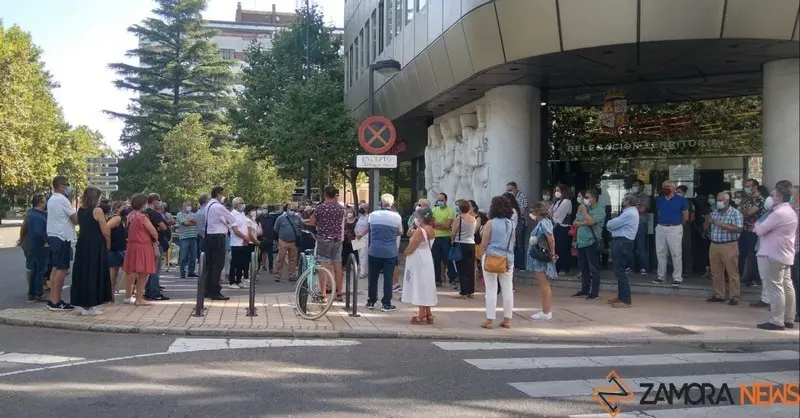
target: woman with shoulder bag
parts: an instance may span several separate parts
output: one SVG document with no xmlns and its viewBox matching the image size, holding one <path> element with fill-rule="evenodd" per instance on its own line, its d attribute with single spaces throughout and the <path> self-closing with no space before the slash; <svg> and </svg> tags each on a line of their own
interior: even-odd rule
<svg viewBox="0 0 800 418">
<path fill-rule="evenodd" d="M 485 290 L 486 321 L 480 325 L 484 328 L 492 328 L 496 316 L 497 288 L 499 280 L 502 290 L 503 310 L 504 318 L 500 326 L 504 328 L 510 328 L 513 311 L 513 289 L 512 285 L 514 256 L 513 252 L 514 232 L 514 224 L 511 219 L 514 212 L 508 200 L 500 195 L 492 198 L 489 213 L 490 219 L 483 229 L 482 242 L 481 246 L 484 252 L 483 267 Z"/>
<path fill-rule="evenodd" d="M 533 314 L 531 318 L 535 320 L 552 320 L 552 292 L 549 281 L 557 278 L 556 265 L 559 256 L 553 251 L 555 245 L 553 221 L 547 204 L 539 201 L 532 209 L 531 219 L 535 222 L 535 226 L 531 233 L 529 251 L 527 259 L 527 270 L 535 272 L 537 284 L 541 292 L 542 302 L 542 310 Z"/>
</svg>

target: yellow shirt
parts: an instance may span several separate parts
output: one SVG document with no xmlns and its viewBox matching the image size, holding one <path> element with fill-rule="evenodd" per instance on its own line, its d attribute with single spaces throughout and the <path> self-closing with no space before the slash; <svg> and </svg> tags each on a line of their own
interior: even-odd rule
<svg viewBox="0 0 800 418">
<path fill-rule="evenodd" d="M 442 208 L 438 207 L 434 207 L 432 211 L 435 223 L 444 223 L 450 220 L 453 220 L 455 216 L 455 210 L 451 207 L 446 207 Z M 435 237 L 450 237 L 450 228 L 446 229 L 435 229 Z"/>
</svg>

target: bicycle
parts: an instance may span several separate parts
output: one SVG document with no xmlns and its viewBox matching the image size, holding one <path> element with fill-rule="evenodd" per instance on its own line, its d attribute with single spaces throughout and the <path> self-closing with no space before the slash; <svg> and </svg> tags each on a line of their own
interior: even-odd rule
<svg viewBox="0 0 800 418">
<path fill-rule="evenodd" d="M 317 259 L 317 237 L 313 233 L 306 231 L 302 231 L 301 233 L 309 234 L 315 241 L 315 245 L 313 250 L 306 250 L 298 256 L 298 265 L 305 267 L 297 281 L 295 292 L 295 310 L 300 317 L 310 320 L 315 320 L 325 315 L 329 310 L 333 304 L 334 299 L 333 297 L 336 293 L 336 285 L 333 273 L 327 268 L 322 265 Z M 326 287 L 330 289 L 331 297 L 326 296 L 326 288 L 322 288 L 322 275 L 327 278 L 327 285 Z"/>
</svg>

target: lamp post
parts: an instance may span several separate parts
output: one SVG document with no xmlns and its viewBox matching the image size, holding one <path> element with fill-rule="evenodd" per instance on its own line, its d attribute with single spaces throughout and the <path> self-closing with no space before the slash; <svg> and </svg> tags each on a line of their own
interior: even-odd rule
<svg viewBox="0 0 800 418">
<path fill-rule="evenodd" d="M 389 76 L 395 74 L 401 70 L 401 64 L 397 61 L 393 59 L 389 59 L 376 62 L 369 66 L 369 104 L 370 108 L 369 116 L 375 116 L 374 89 L 374 73 L 376 71 L 385 76 Z M 373 210 L 379 209 L 380 200 L 379 195 L 380 191 L 379 186 L 379 169 L 370 169 L 369 193 Z"/>
</svg>

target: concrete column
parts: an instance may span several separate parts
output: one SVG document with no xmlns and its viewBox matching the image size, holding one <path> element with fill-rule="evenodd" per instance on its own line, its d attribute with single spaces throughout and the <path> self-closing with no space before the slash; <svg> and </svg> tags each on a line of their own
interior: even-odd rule
<svg viewBox="0 0 800 418">
<path fill-rule="evenodd" d="M 794 58 L 767 63 L 763 67 L 763 100 L 762 117 L 763 143 L 763 184 L 771 190 L 779 180 L 788 180 L 795 184 L 800 184 L 800 59 Z"/>
<path fill-rule="evenodd" d="M 487 161 L 489 165 L 489 189 L 493 195 L 499 195 L 505 192 L 505 185 L 513 180 L 532 202 L 538 200 L 540 168 L 540 91 L 533 86 L 519 85 L 509 85 L 495 88 L 486 92 L 487 108 L 487 124 L 486 137 L 488 141 Z"/>
</svg>

